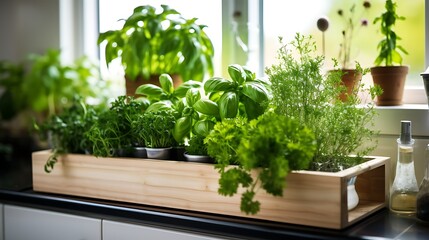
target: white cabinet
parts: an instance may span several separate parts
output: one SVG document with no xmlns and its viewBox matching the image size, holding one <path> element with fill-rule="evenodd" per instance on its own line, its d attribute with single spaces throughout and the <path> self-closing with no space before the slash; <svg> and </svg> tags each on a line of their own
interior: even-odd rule
<svg viewBox="0 0 429 240">
<path fill-rule="evenodd" d="M 116 221 L 103 220 L 103 240 L 115 240 L 119 239 L 136 240 L 156 240 L 163 239 L 186 240 L 208 240 L 221 239 L 215 237 L 180 231 L 161 228 L 156 227 L 151 227 L 126 223 L 114 222 Z"/>
<path fill-rule="evenodd" d="M 3 222 L 4 217 L 3 212 L 3 204 L 0 204 L 0 240 L 4 240 L 4 237 Z"/>
<path fill-rule="evenodd" d="M 65 240 L 101 240 L 101 220 L 85 217 L 48 211 L 9 205 L 4 205 L 4 240 L 26 240 L 30 239 L 35 240 L 56 240 L 60 239 Z"/>
</svg>

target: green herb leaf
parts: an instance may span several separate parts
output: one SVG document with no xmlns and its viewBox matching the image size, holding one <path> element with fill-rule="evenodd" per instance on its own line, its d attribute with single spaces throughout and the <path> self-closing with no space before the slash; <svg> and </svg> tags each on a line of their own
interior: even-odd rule
<svg viewBox="0 0 429 240">
<path fill-rule="evenodd" d="M 190 80 L 181 84 L 175 91 L 173 95 L 179 98 L 181 98 L 185 97 L 189 89 L 195 88 L 197 89 L 201 87 L 203 83 L 191 80 Z"/>
<path fill-rule="evenodd" d="M 136 90 L 136 94 L 148 96 L 150 98 L 158 98 L 164 93 L 163 89 L 155 85 L 151 84 L 146 84 L 139 86 Z"/>
<path fill-rule="evenodd" d="M 232 90 L 235 88 L 235 84 L 231 81 L 226 79 L 217 77 L 214 77 L 207 80 L 204 85 L 204 89 L 206 93 L 217 92 L 231 91 Z"/>
<path fill-rule="evenodd" d="M 241 84 L 245 82 L 247 77 L 247 75 L 243 67 L 237 64 L 233 64 L 228 66 L 228 72 L 233 81 L 239 84 Z"/>
<path fill-rule="evenodd" d="M 214 127 L 215 123 L 209 120 L 199 120 L 201 121 L 197 121 L 194 125 L 193 130 L 196 135 L 205 136 L 207 136 Z"/>
<path fill-rule="evenodd" d="M 193 106 L 195 103 L 201 99 L 201 95 L 199 89 L 192 88 L 191 90 L 190 88 L 186 94 L 186 101 L 189 106 Z"/>
<path fill-rule="evenodd" d="M 159 81 L 162 89 L 168 94 L 172 94 L 174 92 L 173 81 L 170 75 L 166 74 L 161 74 L 159 78 Z"/>
<path fill-rule="evenodd" d="M 237 116 L 238 112 L 238 105 L 239 103 L 237 95 L 235 92 L 225 92 L 220 98 L 218 102 L 219 110 L 221 119 L 229 118 L 233 118 Z"/>
<path fill-rule="evenodd" d="M 255 102 L 262 103 L 266 102 L 268 99 L 268 95 L 269 95 L 268 91 L 265 87 L 265 86 L 257 82 L 251 81 L 252 82 L 248 82 L 244 83 L 242 91 L 242 93 Z"/>
<path fill-rule="evenodd" d="M 176 141 L 180 143 L 182 143 L 184 138 L 189 135 L 192 125 L 192 120 L 191 116 L 184 116 L 186 117 L 182 117 L 177 120 L 174 126 L 173 135 Z"/>
<path fill-rule="evenodd" d="M 193 106 L 193 108 L 197 111 L 203 114 L 211 116 L 219 116 L 219 110 L 218 105 L 214 102 L 208 99 L 199 99 Z"/>
<path fill-rule="evenodd" d="M 241 211 L 245 212 L 247 214 L 256 214 L 260 209 L 260 202 L 258 201 L 253 200 L 256 192 L 247 190 L 247 191 L 242 194 L 240 207 Z"/>
</svg>

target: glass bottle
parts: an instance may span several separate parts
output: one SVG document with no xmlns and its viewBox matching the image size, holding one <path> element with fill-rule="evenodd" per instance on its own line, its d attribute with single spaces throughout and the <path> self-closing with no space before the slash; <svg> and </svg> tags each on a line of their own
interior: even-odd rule
<svg viewBox="0 0 429 240">
<path fill-rule="evenodd" d="M 425 221 L 429 221 L 429 144 L 428 144 L 426 149 L 426 153 L 425 157 L 426 165 L 425 175 L 420 185 L 419 193 L 417 195 L 417 204 L 416 215 L 418 219 Z"/>
<path fill-rule="evenodd" d="M 411 136 L 411 121 L 401 121 L 401 132 L 400 136 L 397 140 L 398 146 L 398 156 L 396 168 L 396 173 L 390 192 L 390 210 L 399 214 L 405 214 L 407 215 L 416 213 L 416 196 L 419 190 L 415 174 L 413 155 L 414 145 L 414 140 Z"/>
</svg>

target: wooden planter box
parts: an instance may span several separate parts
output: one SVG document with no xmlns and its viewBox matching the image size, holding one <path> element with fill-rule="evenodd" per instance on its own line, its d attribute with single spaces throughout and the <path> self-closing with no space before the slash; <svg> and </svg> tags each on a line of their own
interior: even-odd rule
<svg viewBox="0 0 429 240">
<path fill-rule="evenodd" d="M 257 193 L 257 198 L 261 203 L 261 211 L 255 215 L 247 215 L 240 212 L 240 194 L 230 197 L 221 196 L 217 192 L 219 175 L 211 164 L 161 160 L 124 158 L 98 158 L 88 155 L 71 154 L 60 157 L 51 173 L 44 173 L 44 164 L 50 155 L 50 151 L 33 152 L 32 166 L 33 170 L 33 186 L 35 191 L 63 194 L 143 204 L 188 210 L 258 219 L 336 229 L 342 229 L 386 206 L 388 197 L 388 185 L 389 157 L 373 157 L 367 162 L 340 172 L 334 173 L 306 171 L 296 171 L 289 174 L 287 178 L 287 186 L 282 197 L 274 197 L 261 190 Z M 360 199 L 359 205 L 351 211 L 347 211 L 347 180 L 352 176 L 357 176 L 356 188 Z"/>
</svg>

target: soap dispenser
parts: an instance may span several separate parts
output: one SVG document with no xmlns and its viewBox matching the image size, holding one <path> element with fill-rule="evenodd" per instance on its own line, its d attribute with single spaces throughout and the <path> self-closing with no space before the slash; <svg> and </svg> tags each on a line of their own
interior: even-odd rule
<svg viewBox="0 0 429 240">
<path fill-rule="evenodd" d="M 390 192 L 390 211 L 401 214 L 411 215 L 416 213 L 416 197 L 419 190 L 415 174 L 413 155 L 414 145 L 414 139 L 412 139 L 411 130 L 411 121 L 401 121 L 401 131 L 400 136 L 397 140 L 398 148 L 398 152 L 396 169 L 396 173 Z"/>
</svg>

